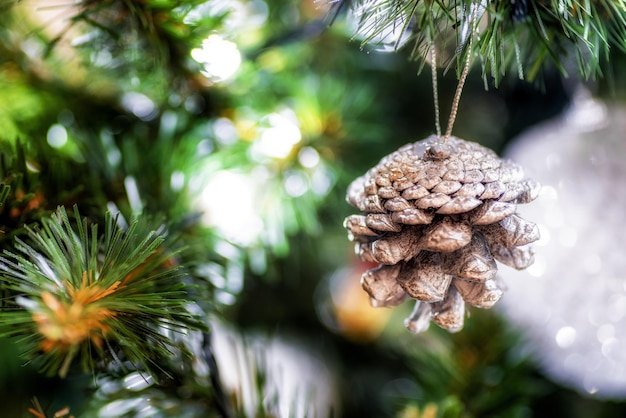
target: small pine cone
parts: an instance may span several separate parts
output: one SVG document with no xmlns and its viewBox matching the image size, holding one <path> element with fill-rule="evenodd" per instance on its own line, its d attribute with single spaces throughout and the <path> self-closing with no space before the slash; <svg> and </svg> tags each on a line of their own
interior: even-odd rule
<svg viewBox="0 0 626 418">
<path fill-rule="evenodd" d="M 466 303 L 479 308 L 491 308 L 503 294 L 496 280 L 496 260 L 517 269 L 524 269 L 533 263 L 533 254 L 528 244 L 540 238 L 537 226 L 516 215 L 516 204 L 529 202 L 537 197 L 540 187 L 537 182 L 525 178 L 521 167 L 510 161 L 501 159 L 492 151 L 478 144 L 453 137 L 444 143 L 434 135 L 424 140 L 406 145 L 381 160 L 379 164 L 351 183 L 346 200 L 363 213 L 347 217 L 344 223 L 355 246 L 356 253 L 363 261 L 380 263 L 378 267 L 366 271 L 361 278 L 362 285 L 369 295 L 373 306 L 396 306 L 409 297 L 417 300 L 415 309 L 405 324 L 410 331 L 418 333 L 427 329 L 431 321 L 452 332 L 462 329 Z"/>
</svg>

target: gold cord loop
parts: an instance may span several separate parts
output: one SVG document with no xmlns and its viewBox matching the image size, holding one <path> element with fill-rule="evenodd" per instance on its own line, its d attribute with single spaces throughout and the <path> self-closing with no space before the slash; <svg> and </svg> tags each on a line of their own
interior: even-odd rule
<svg viewBox="0 0 626 418">
<path fill-rule="evenodd" d="M 477 18 L 478 6 L 476 6 L 472 13 L 469 24 L 469 41 L 467 45 L 467 51 L 465 64 L 463 70 L 459 79 L 453 100 L 446 131 L 443 137 L 443 143 L 447 142 L 452 133 L 453 128 L 457 115 L 463 88 L 467 78 L 471 64 L 471 58 L 474 34 L 474 25 Z M 438 93 L 436 53 L 434 44 L 431 49 L 431 57 L 432 79 L 434 96 L 435 118 L 437 137 L 441 138 L 440 115 Z"/>
</svg>

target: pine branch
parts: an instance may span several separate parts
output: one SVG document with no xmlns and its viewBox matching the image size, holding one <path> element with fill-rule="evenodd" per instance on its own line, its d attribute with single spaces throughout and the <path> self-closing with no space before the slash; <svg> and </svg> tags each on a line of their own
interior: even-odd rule
<svg viewBox="0 0 626 418">
<path fill-rule="evenodd" d="M 28 412 L 37 418 L 48 418 L 48 416 L 42 407 L 38 399 L 33 397 L 33 407 L 28 408 Z M 60 410 L 56 411 L 52 417 L 53 418 L 74 418 L 70 413 L 70 407 L 65 407 Z"/>
<path fill-rule="evenodd" d="M 203 0 L 148 0 L 144 1 L 116 0 L 107 1 L 81 0 L 71 3 L 60 1 L 41 7 L 36 7 L 30 2 L 8 2 L 6 17 L 9 22 L 18 21 L 24 23 L 17 32 L 22 37 L 34 41 L 42 52 L 25 56 L 19 43 L 12 41 L 19 36 L 0 38 L 0 50 L 6 47 L 12 55 L 20 56 L 24 69 L 36 78 L 68 87 L 76 86 L 79 94 L 87 92 L 94 96 L 102 96 L 106 99 L 121 95 L 130 90 L 145 94 L 158 104 L 166 103 L 173 87 L 183 96 L 201 91 L 205 86 L 203 78 L 199 76 L 197 68 L 189 59 L 190 51 L 199 46 L 210 33 L 221 28 L 225 15 L 206 13 L 207 6 Z M 51 17 L 41 11 L 59 11 Z M 5 16 L 0 16 L 0 26 Z"/>
<path fill-rule="evenodd" d="M 46 208 L 47 199 L 43 192 L 40 181 L 37 174 L 28 169 L 24 146 L 20 143 L 15 144 L 8 141 L 1 141 L 0 162 L 0 232 L 0 240 L 3 244 L 14 236 L 24 232 L 23 225 L 35 222 L 42 216 L 50 213 Z"/>
<path fill-rule="evenodd" d="M 29 243 L 17 239 L 16 252 L 5 251 L 5 256 L 0 258 L 0 278 L 5 288 L 16 295 L 6 301 L 0 313 L 0 335 L 14 337 L 26 347 L 25 357 L 38 364 L 45 373 L 65 376 L 76 357 L 85 371 L 94 369 L 99 359 L 119 358 L 120 354 L 138 367 L 144 367 L 151 371 L 160 370 L 160 361 L 171 354 L 172 343 L 166 333 L 202 327 L 188 311 L 185 291 L 176 267 L 171 265 L 171 255 L 162 250 L 164 239 L 161 233 L 150 229 L 148 222 L 133 221 L 126 231 L 117 226 L 115 217 L 107 213 L 103 236 L 98 235 L 98 225 L 91 225 L 74 210 L 75 224 L 70 219 L 64 208 L 59 208 L 54 216 L 44 219 L 40 228 L 30 229 Z"/>
<path fill-rule="evenodd" d="M 565 0 L 497 0 L 491 1 L 421 0 L 353 0 L 351 4 L 353 12 L 358 18 L 357 33 L 361 35 L 364 44 L 377 43 L 390 44 L 396 49 L 411 44 L 411 59 L 426 61 L 431 48 L 436 47 L 445 67 L 455 65 L 459 73 L 468 53 L 480 61 L 484 77 L 490 75 L 497 84 L 509 69 L 521 76 L 533 80 L 545 64 L 551 61 L 565 76 L 567 72 L 563 62 L 572 53 L 577 59 L 577 71 L 582 78 L 592 78 L 602 75 L 601 61 L 608 57 L 614 47 L 626 51 L 626 0 Z M 465 48 L 470 33 L 475 33 L 475 41 L 471 52 Z M 478 18 L 472 26 L 470 17 L 475 9 Z"/>
</svg>

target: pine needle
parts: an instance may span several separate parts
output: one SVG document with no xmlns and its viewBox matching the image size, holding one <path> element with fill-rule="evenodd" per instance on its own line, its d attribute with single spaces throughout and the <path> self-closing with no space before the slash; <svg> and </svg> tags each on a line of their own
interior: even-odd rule
<svg viewBox="0 0 626 418">
<path fill-rule="evenodd" d="M 626 0 L 558 1 L 525 0 L 512 2 L 508 0 L 478 1 L 435 0 L 431 1 L 401 0 L 358 0 L 351 2 L 352 9 L 359 19 L 358 33 L 365 44 L 379 42 L 394 28 L 402 28 L 402 33 L 407 35 L 408 41 L 395 43 L 396 49 L 412 42 L 411 59 L 426 60 L 433 46 L 448 53 L 447 63 L 442 61 L 444 68 L 455 62 L 459 75 L 468 54 L 478 56 L 483 64 L 483 75 L 489 74 L 497 84 L 509 69 L 520 75 L 524 74 L 531 79 L 539 74 L 542 67 L 552 62 L 565 75 L 565 68 L 560 64 L 568 55 L 589 56 L 589 60 L 578 60 L 578 73 L 585 78 L 599 77 L 602 73 L 600 58 L 614 48 L 626 50 Z M 480 9 L 476 24 L 477 38 L 472 49 L 466 47 L 469 17 L 463 10 Z"/>
<path fill-rule="evenodd" d="M 107 213 L 103 235 L 99 234 L 98 225 L 91 225 L 74 209 L 72 221 L 62 206 L 52 217 L 44 219 L 40 227 L 29 229 L 28 241 L 16 240 L 16 252 L 5 251 L 5 256 L 0 258 L 0 280 L 15 296 L 7 302 L 0 316 L 0 336 L 16 337 L 26 344 L 25 356 L 41 366 L 43 372 L 65 376 L 76 357 L 85 371 L 93 370 L 100 359 L 116 359 L 120 354 L 137 366 L 153 371 L 160 370 L 159 362 L 171 354 L 172 343 L 167 336 L 168 332 L 203 328 L 186 307 L 188 303 L 178 269 L 170 261 L 173 255 L 163 250 L 164 236 L 149 227 L 149 222 L 136 220 L 125 231 L 118 227 L 113 215 Z"/>
</svg>

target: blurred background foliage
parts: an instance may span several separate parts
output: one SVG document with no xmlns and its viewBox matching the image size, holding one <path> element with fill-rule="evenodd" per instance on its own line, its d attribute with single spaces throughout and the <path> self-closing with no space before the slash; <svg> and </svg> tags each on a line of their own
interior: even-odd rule
<svg viewBox="0 0 626 418">
<path fill-rule="evenodd" d="M 351 211 L 343 198 L 348 183 L 402 144 L 429 136 L 434 131 L 431 78 L 405 51 L 382 52 L 373 46 L 361 46 L 344 11 L 332 17 L 325 2 L 286 0 L 145 0 L 19 1 L 3 0 L 0 7 L 0 139 L 2 194 L 0 247 L 10 250 L 25 225 L 34 224 L 60 206 L 77 204 L 83 214 L 99 222 L 108 209 L 127 217 L 151 215 L 164 218 L 190 287 L 190 296 L 216 331 L 211 337 L 191 332 L 175 338 L 195 357 L 177 356 L 166 366 L 172 377 L 159 384 L 112 366 L 85 376 L 77 371 L 64 379 L 43 377 L 21 359 L 19 345 L 1 340 L 0 395 L 4 416 L 26 416 L 35 396 L 48 416 L 68 405 L 73 416 L 163 416 L 528 417 L 532 416 L 607 417 L 624 415 L 625 404 L 586 398 L 547 380 L 528 358 L 517 332 L 496 311 L 472 312 L 464 331 L 451 335 L 436 328 L 415 337 L 401 327 L 404 311 L 373 311 L 357 285 L 364 266 L 355 260 L 341 222 Z M 529 126 L 558 114 L 569 102 L 574 81 L 564 80 L 555 67 L 545 66 L 542 87 L 510 76 L 486 91 L 481 74 L 471 71 L 460 108 L 455 135 L 477 141 L 502 153 L 510 139 Z M 457 81 L 453 71 L 439 77 L 442 114 L 449 108 Z M 593 89 L 623 96 L 623 79 L 615 76 L 613 91 L 604 84 L 589 84 Z M 624 56 L 615 53 L 614 74 L 623 74 Z M 305 397 L 284 388 L 290 374 Z M 275 340 L 297 350 L 269 350 Z M 272 354 L 283 364 L 278 384 Z M 236 353 L 233 362 L 225 361 L 223 351 Z M 319 395 L 322 387 L 330 388 L 326 397 Z"/>
</svg>

